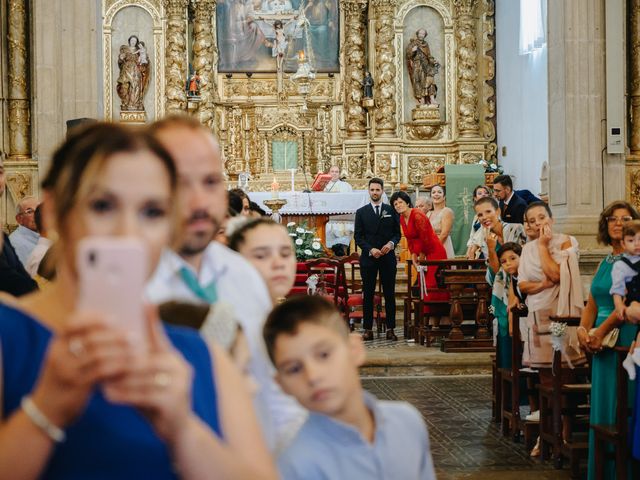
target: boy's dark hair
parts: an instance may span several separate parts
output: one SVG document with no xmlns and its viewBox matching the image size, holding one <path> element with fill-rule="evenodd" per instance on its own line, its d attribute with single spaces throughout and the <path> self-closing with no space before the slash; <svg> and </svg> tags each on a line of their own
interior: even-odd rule
<svg viewBox="0 0 640 480">
<path fill-rule="evenodd" d="M 383 189 L 384 185 L 384 181 L 380 178 L 376 177 L 369 179 L 368 185 L 369 187 L 372 183 L 379 184 Z"/>
<path fill-rule="evenodd" d="M 495 176 L 493 184 L 499 184 L 505 187 L 509 187 L 512 191 L 513 189 L 513 183 L 511 177 L 508 175 L 500 175 L 496 177 Z"/>
<path fill-rule="evenodd" d="M 269 315 L 263 329 L 263 336 L 270 359 L 274 362 L 275 345 L 278 337 L 284 334 L 295 335 L 302 324 L 307 323 L 326 327 L 336 332 L 348 340 L 349 330 L 344 319 L 333 303 L 320 296 L 303 295 L 292 297 L 274 308 Z"/>
<path fill-rule="evenodd" d="M 499 204 L 497 200 L 495 198 L 491 197 L 484 197 L 479 199 L 474 203 L 474 207 L 487 203 L 491 204 L 495 210 L 499 210 Z"/>
<path fill-rule="evenodd" d="M 552 218 L 553 216 L 552 212 L 549 206 L 546 202 L 540 201 L 535 201 L 528 205 L 526 209 L 525 208 L 524 217 L 525 221 L 528 221 L 527 216 L 529 211 L 534 208 L 541 207 L 545 209 L 549 217 Z"/>
<path fill-rule="evenodd" d="M 497 255 L 499 260 L 502 256 L 502 255 L 510 251 L 514 252 L 516 255 L 520 256 L 522 251 L 522 247 L 517 243 L 513 242 L 505 242 L 497 251 Z"/>
<path fill-rule="evenodd" d="M 398 199 L 400 199 L 407 203 L 408 207 L 412 207 L 413 205 L 410 197 L 406 192 L 402 191 L 397 191 L 392 194 L 392 195 L 390 199 L 390 203 L 393 207 L 394 202 Z"/>
<path fill-rule="evenodd" d="M 245 198 L 249 199 L 249 198 L 246 192 L 240 188 L 232 188 L 234 189 L 230 189 L 229 192 L 237 195 L 241 198 L 243 199 Z"/>
<path fill-rule="evenodd" d="M 631 236 L 635 236 L 636 234 L 640 233 L 640 220 L 633 220 L 624 224 L 623 231 L 623 237 Z"/>
</svg>

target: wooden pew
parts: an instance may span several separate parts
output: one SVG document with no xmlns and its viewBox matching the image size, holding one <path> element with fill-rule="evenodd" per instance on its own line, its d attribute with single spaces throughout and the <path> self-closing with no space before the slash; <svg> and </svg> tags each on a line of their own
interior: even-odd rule
<svg viewBox="0 0 640 480">
<path fill-rule="evenodd" d="M 575 431 L 588 424 L 590 410 L 587 400 L 591 390 L 591 383 L 564 383 L 563 378 L 570 374 L 574 377 L 590 378 L 590 369 L 588 365 L 581 365 L 571 369 L 562 365 L 561 351 L 555 351 L 552 365 L 553 381 L 551 386 L 539 386 L 540 406 L 540 428 L 541 456 L 542 460 L 548 459 L 550 449 L 555 469 L 562 469 L 563 459 L 567 458 L 570 463 L 572 478 L 580 478 L 579 464 L 581 460 L 587 458 L 588 452 L 588 439 L 586 434 L 581 436 Z M 557 317 L 551 316 L 550 321 L 566 323 L 570 327 L 577 327 L 580 323 L 580 317 Z M 570 418 L 572 434 L 570 438 L 562 439 L 562 420 L 565 416 Z"/>
<path fill-rule="evenodd" d="M 451 326 L 442 326 L 439 321 L 440 317 L 450 315 L 451 305 L 450 300 L 437 300 L 425 301 L 421 298 L 419 284 L 415 287 L 411 260 L 407 260 L 408 280 L 407 286 L 408 294 L 404 301 L 405 311 L 404 315 L 406 335 L 410 335 L 418 343 L 429 346 L 433 338 L 449 336 Z M 484 268 L 485 264 L 484 260 L 450 259 L 443 260 L 429 260 L 420 262 L 420 266 L 425 266 L 429 269 L 438 268 L 438 273 L 436 277 L 439 291 L 448 291 L 441 274 L 445 270 L 463 270 Z M 429 307 L 431 311 L 428 316 L 435 316 L 436 322 L 432 327 L 425 318 L 425 307 Z M 475 298 L 465 298 L 460 304 L 475 306 L 477 302 Z"/>
<path fill-rule="evenodd" d="M 482 352 L 487 351 L 492 352 L 494 349 L 490 330 L 488 306 L 491 295 L 491 288 L 486 281 L 486 268 L 456 269 L 440 269 L 438 273 L 442 279 L 442 284 L 449 290 L 451 298 L 450 317 L 452 324 L 449 334 L 443 342 L 442 350 L 446 352 Z M 463 313 L 463 305 L 469 302 L 475 306 L 474 327 L 473 338 L 466 338 L 462 328 L 462 323 L 465 319 Z M 479 262 L 467 260 L 463 262 Z"/>
<path fill-rule="evenodd" d="M 520 319 L 526 318 L 528 314 L 527 306 L 515 307 L 511 310 L 513 317 L 511 359 L 511 368 L 500 368 L 501 394 L 500 404 L 501 412 L 500 417 L 502 422 L 501 427 L 504 436 L 511 435 L 512 440 L 518 442 L 520 438 L 520 432 L 524 432 L 524 438 L 527 449 L 531 448 L 538 431 L 538 422 L 527 421 L 520 416 L 521 382 L 526 381 L 527 389 L 524 393 L 528 395 L 534 392 L 538 377 L 537 372 L 529 370 L 522 371 L 523 343 L 520 332 Z"/>
</svg>

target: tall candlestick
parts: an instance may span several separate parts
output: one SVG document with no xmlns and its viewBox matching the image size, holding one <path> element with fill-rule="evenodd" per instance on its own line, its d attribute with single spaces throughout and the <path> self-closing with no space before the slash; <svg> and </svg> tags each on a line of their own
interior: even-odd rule
<svg viewBox="0 0 640 480">
<path fill-rule="evenodd" d="M 290 169 L 291 173 L 291 192 L 294 192 L 295 190 L 294 177 L 296 170 L 297 169 Z"/>
<path fill-rule="evenodd" d="M 397 166 L 396 160 L 396 156 L 397 155 L 393 154 L 391 156 L 391 168 L 396 168 Z"/>
</svg>

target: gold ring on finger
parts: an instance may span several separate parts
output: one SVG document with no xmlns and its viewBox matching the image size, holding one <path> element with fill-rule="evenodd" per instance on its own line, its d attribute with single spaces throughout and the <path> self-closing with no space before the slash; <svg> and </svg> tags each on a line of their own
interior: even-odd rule
<svg viewBox="0 0 640 480">
<path fill-rule="evenodd" d="M 169 386 L 171 382 L 171 378 L 169 374 L 165 372 L 156 372 L 153 378 L 154 385 L 160 388 L 165 388 Z"/>
<path fill-rule="evenodd" d="M 83 341 L 79 338 L 71 338 L 68 343 L 68 350 L 74 357 L 78 358 L 82 356 L 85 352 L 85 347 Z"/>
</svg>

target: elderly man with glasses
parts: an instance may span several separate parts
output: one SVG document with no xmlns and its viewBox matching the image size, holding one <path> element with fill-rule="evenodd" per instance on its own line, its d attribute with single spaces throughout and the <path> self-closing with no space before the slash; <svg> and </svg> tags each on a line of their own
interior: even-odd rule
<svg viewBox="0 0 640 480">
<path fill-rule="evenodd" d="M 37 244 L 40 237 L 37 231 L 35 220 L 35 210 L 39 203 L 38 199 L 34 197 L 25 197 L 19 201 L 16 207 L 16 220 L 18 224 L 17 228 L 9 237 L 19 259 L 23 265 L 26 265 L 30 255 Z"/>
</svg>

